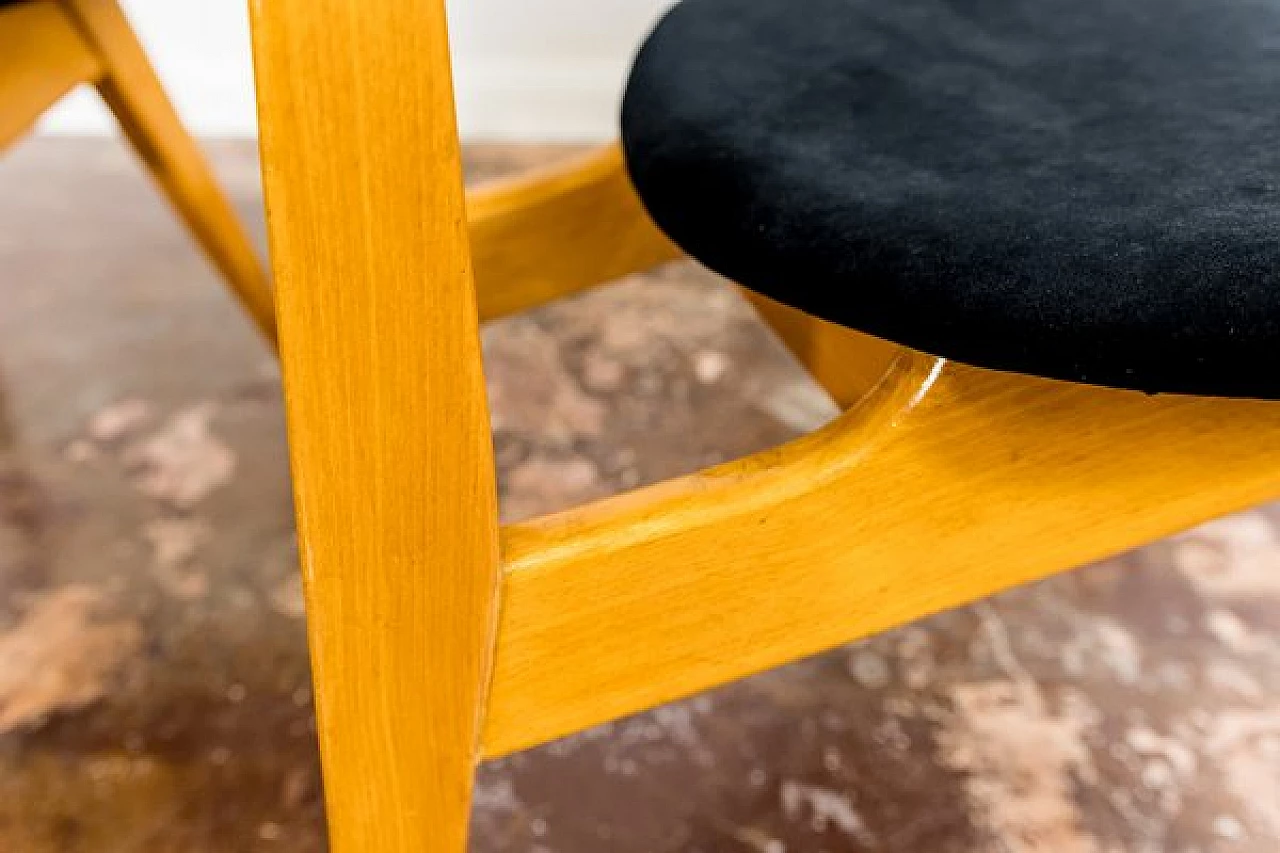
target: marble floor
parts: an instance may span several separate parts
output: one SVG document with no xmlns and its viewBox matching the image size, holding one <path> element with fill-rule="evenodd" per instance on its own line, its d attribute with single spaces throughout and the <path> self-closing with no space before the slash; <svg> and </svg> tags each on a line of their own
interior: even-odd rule
<svg viewBox="0 0 1280 853">
<path fill-rule="evenodd" d="M 116 141 L 38 140 L 25 142 L 0 159 L 0 850 L 17 853 L 324 850 L 323 812 L 276 366 L 128 154 Z M 1277 851 L 1280 839 L 1280 508 L 1263 506 L 1111 560 L 482 767 L 475 800 L 473 849 L 484 853 L 958 851 L 1027 853 Z M 731 290 L 708 274 L 678 264 L 484 329 L 505 518 L 527 517 L 774 445 L 831 417 L 832 408 Z M 253 145 L 227 142 L 209 146 L 221 177 L 260 236 L 260 191 Z M 475 148 L 467 153 L 474 174 L 493 174 L 561 155 L 556 149 Z"/>
</svg>

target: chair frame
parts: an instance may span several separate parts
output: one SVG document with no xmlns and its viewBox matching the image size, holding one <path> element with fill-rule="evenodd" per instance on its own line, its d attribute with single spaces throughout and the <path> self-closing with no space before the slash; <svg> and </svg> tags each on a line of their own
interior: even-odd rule
<svg viewBox="0 0 1280 853">
<path fill-rule="evenodd" d="M 217 269 L 221 272 L 264 334 L 275 339 L 271 290 L 259 257 L 194 140 L 186 132 L 116 0 L 27 0 L 0 9 L 0 151 L 26 134 L 45 110 L 74 88 L 85 83 L 94 85 L 121 125 L 126 137 Z"/>
<path fill-rule="evenodd" d="M 776 449 L 569 511 L 500 527 L 477 323 L 678 257 L 632 194 L 616 145 L 570 166 L 464 192 L 442 0 L 251 0 L 269 233 L 275 269 L 287 416 L 332 846 L 340 853 L 454 853 L 465 848 L 473 770 L 478 761 L 519 750 L 1084 563 L 1280 494 L 1280 406 L 1263 402 L 1136 394 L 979 370 L 905 350 L 752 296 L 762 313 L 846 410 L 831 425 Z"/>
</svg>

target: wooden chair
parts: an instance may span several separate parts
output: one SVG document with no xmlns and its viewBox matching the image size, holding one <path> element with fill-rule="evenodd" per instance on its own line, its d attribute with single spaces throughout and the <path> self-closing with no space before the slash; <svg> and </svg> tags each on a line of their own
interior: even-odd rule
<svg viewBox="0 0 1280 853">
<path fill-rule="evenodd" d="M 206 253 L 232 287 L 264 334 L 274 340 L 271 292 L 260 261 L 197 146 L 180 123 L 142 49 L 115 0 L 0 0 L 0 150 L 21 137 L 50 106 L 79 84 L 93 83 L 118 120 L 125 134 Z"/>
<path fill-rule="evenodd" d="M 680 256 L 644 213 L 615 145 L 568 167 L 465 192 L 456 137 L 443 0 L 251 0 L 265 186 L 277 295 L 290 443 L 331 838 L 339 853 L 457 851 L 464 848 L 475 762 L 502 756 L 1097 559 L 1280 494 L 1280 405 L 1255 400 L 1153 395 L 970 367 L 879 340 L 750 293 L 755 305 L 845 410 L 831 425 L 776 449 L 566 512 L 500 528 L 477 324 Z"/>
</svg>

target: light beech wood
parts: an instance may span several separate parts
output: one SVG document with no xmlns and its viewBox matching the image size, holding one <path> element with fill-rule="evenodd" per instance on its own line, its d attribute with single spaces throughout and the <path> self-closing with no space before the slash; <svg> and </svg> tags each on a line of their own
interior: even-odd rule
<svg viewBox="0 0 1280 853">
<path fill-rule="evenodd" d="M 487 756 L 502 755 L 865 636 L 1105 556 L 1280 494 L 1280 406 L 1276 403 L 1142 395 L 984 371 L 907 354 L 860 404 L 823 430 L 776 450 L 582 508 L 504 529 L 504 586 L 495 675 L 483 741 Z"/>
<path fill-rule="evenodd" d="M 48 108 L 77 85 L 97 79 L 101 72 L 101 64 L 72 21 L 54 0 L 35 0 L 0 9 L 0 149 L 22 137 Z"/>
<path fill-rule="evenodd" d="M 1149 396 L 984 371 L 935 359 L 841 328 L 750 293 L 747 297 L 847 411 L 829 426 L 771 451 L 580 508 L 497 530 L 492 462 L 476 324 L 680 256 L 645 217 L 614 146 L 579 162 L 463 195 L 453 116 L 442 0 L 252 0 L 269 222 L 277 275 L 287 406 L 333 848 L 340 853 L 457 853 L 463 849 L 471 772 L 477 757 L 504 755 L 1102 557 L 1280 493 L 1280 404 Z"/>
<path fill-rule="evenodd" d="M 843 409 L 857 403 L 883 380 L 886 373 L 902 354 L 902 348 L 892 343 L 839 326 L 777 302 L 746 288 L 741 288 L 742 294 L 773 329 L 797 358 Z"/>
<path fill-rule="evenodd" d="M 495 486 L 442 3 L 438 0 L 256 0 L 251 4 L 269 232 L 276 275 L 287 416 L 331 844 L 335 853 L 454 853 L 464 849 L 478 731 L 489 670 L 499 574 Z"/>
<path fill-rule="evenodd" d="M 258 255 L 199 148 L 179 120 L 143 50 L 115 0 L 60 0 L 68 16 L 74 21 L 100 61 L 103 72 L 96 82 L 100 94 L 113 112 L 139 156 L 216 267 L 226 279 L 264 335 L 273 342 L 275 338 L 271 289 Z"/>
<path fill-rule="evenodd" d="M 81 82 L 95 84 L 149 170 L 268 339 L 275 340 L 271 291 L 257 254 L 193 140 L 182 127 L 142 49 L 115 0 L 32 0 L 0 9 L 0 149 L 26 133 L 44 111 Z"/>
<path fill-rule="evenodd" d="M 682 257 L 682 253 L 652 223 L 631 186 L 618 145 L 611 145 L 580 159 L 523 176 L 497 181 L 470 192 L 467 201 L 481 321 L 531 308 L 565 295 Z"/>
<path fill-rule="evenodd" d="M 572 161 L 477 187 L 468 194 L 467 201 L 481 321 L 523 311 L 602 283 L 684 257 L 682 251 L 654 226 L 628 178 L 620 146 L 615 143 Z M 874 386 L 900 351 L 897 346 L 821 320 L 744 288 L 741 292 L 838 403 L 848 407 Z"/>
</svg>

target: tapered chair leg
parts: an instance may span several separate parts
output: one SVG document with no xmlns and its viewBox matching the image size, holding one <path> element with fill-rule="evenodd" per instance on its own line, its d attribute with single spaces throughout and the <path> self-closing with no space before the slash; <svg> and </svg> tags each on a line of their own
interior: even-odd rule
<svg viewBox="0 0 1280 853">
<path fill-rule="evenodd" d="M 496 488 L 442 0 L 253 0 L 252 14 L 268 224 L 276 275 L 287 416 L 331 844 L 335 853 L 459 853 L 465 848 L 471 791 L 495 641 L 499 572 Z"/>
<path fill-rule="evenodd" d="M 103 62 L 103 74 L 96 87 L 117 118 L 125 134 L 216 267 L 221 272 L 266 337 L 274 343 L 275 335 L 271 288 L 259 258 L 227 198 L 223 194 L 197 144 L 185 130 L 138 41 L 115 0 L 61 0 Z"/>
</svg>

